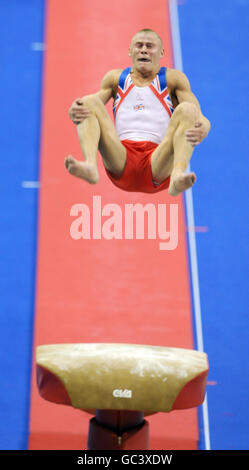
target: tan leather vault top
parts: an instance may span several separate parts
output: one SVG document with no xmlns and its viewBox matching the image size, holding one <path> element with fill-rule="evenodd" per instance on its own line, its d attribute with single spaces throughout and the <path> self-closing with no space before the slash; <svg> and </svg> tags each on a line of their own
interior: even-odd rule
<svg viewBox="0 0 249 470">
<path fill-rule="evenodd" d="M 84 344 L 59 344 L 38 346 L 36 350 L 37 380 L 39 391 L 42 397 L 50 401 L 67 404 L 79 409 L 99 409 L 140 410 L 152 412 L 167 411 L 178 408 L 189 408 L 201 404 L 204 398 L 208 366 L 207 354 L 198 351 L 176 348 L 128 344 L 86 343 Z"/>
</svg>

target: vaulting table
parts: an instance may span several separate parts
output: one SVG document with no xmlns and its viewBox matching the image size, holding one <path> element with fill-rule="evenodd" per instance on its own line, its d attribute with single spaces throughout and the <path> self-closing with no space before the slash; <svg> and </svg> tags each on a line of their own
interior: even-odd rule
<svg viewBox="0 0 249 470">
<path fill-rule="evenodd" d="M 177 348 L 130 344 L 84 343 L 86 344 L 58 344 L 38 346 L 36 350 L 37 382 L 40 395 L 47 400 L 59 404 L 69 405 L 96 415 L 90 421 L 88 440 L 88 450 L 111 450 L 118 449 L 145 450 L 149 448 L 149 425 L 144 416 L 160 412 L 169 412 L 173 410 L 190 408 L 198 406 L 203 402 L 205 395 L 206 382 L 208 373 L 208 360 L 206 354 L 198 351 Z"/>
</svg>

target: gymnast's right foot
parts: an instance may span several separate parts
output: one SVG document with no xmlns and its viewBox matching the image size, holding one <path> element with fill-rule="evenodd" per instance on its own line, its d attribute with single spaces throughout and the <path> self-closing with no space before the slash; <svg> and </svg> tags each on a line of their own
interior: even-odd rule
<svg viewBox="0 0 249 470">
<path fill-rule="evenodd" d="M 65 159 L 65 166 L 69 172 L 71 174 L 86 181 L 91 184 L 96 184 L 99 180 L 99 176 L 97 168 L 92 164 L 88 162 L 81 162 L 75 159 L 70 155 Z"/>
</svg>

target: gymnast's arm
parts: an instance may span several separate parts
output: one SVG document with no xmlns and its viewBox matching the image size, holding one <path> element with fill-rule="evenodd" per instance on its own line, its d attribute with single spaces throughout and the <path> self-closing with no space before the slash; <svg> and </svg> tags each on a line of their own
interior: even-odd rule
<svg viewBox="0 0 249 470">
<path fill-rule="evenodd" d="M 94 94 L 87 96 L 90 97 L 96 97 L 100 98 L 104 105 L 113 97 L 114 98 L 116 93 L 119 77 L 122 70 L 120 69 L 116 69 L 110 71 L 106 73 L 102 80 L 100 85 L 100 89 Z M 91 111 L 84 106 L 84 97 L 82 98 L 76 98 L 73 102 L 69 110 L 69 116 L 73 123 L 78 124 L 88 117 Z"/>
<path fill-rule="evenodd" d="M 210 121 L 202 114 L 201 110 L 200 105 L 196 97 L 191 90 L 190 84 L 188 79 L 184 73 L 180 71 L 173 69 L 168 69 L 167 78 L 167 82 L 172 94 L 176 99 L 179 104 L 185 101 L 196 105 L 196 106 L 199 111 L 199 115 L 197 119 L 194 127 L 186 131 L 186 139 L 194 146 L 199 144 L 208 134 L 210 130 L 211 126 Z"/>
</svg>

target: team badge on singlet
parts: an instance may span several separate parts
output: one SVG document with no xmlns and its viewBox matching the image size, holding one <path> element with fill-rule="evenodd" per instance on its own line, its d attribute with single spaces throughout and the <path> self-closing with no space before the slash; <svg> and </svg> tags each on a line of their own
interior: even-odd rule
<svg viewBox="0 0 249 470">
<path fill-rule="evenodd" d="M 138 104 L 136 105 L 132 108 L 136 111 L 140 111 L 146 108 L 145 107 L 143 104 Z"/>
</svg>

